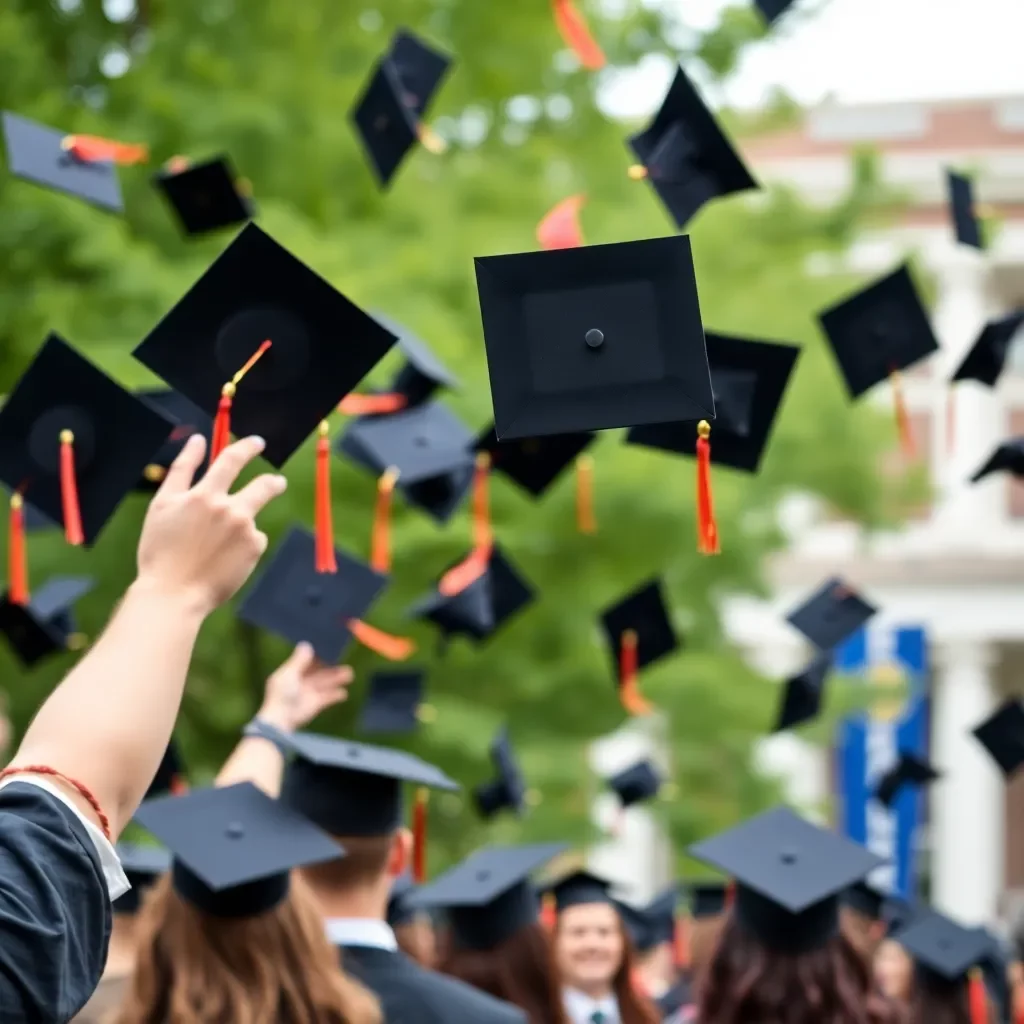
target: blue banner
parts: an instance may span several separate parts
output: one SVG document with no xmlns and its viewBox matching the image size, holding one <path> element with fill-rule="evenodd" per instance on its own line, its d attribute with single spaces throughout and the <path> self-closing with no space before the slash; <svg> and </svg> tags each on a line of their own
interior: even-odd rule
<svg viewBox="0 0 1024 1024">
<path fill-rule="evenodd" d="M 924 629 L 917 628 L 860 631 L 836 651 L 835 668 L 842 673 L 858 675 L 877 686 L 906 685 L 907 699 L 879 700 L 870 712 L 849 718 L 839 727 L 836 748 L 836 773 L 840 831 L 888 861 L 869 878 L 870 883 L 880 890 L 909 899 L 916 891 L 916 858 L 917 830 L 923 819 L 925 794 L 916 787 L 904 786 L 889 809 L 873 797 L 880 778 L 894 766 L 902 752 L 928 757 L 927 648 Z"/>
</svg>

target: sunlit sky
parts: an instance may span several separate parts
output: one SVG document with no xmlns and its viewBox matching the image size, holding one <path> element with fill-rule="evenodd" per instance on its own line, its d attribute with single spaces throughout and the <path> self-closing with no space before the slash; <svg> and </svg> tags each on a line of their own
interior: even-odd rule
<svg viewBox="0 0 1024 1024">
<path fill-rule="evenodd" d="M 1024 0 L 796 0 L 791 12 L 778 21 L 765 41 L 749 49 L 734 80 L 726 86 L 724 99 L 741 106 L 756 106 L 772 86 L 781 86 L 803 103 L 815 103 L 829 96 L 848 102 L 1024 95 Z M 603 93 L 601 106 L 623 116 L 645 115 L 659 103 L 672 73 L 669 62 L 651 59 Z M 646 0 L 673 11 L 685 23 L 699 29 L 712 25 L 729 0 Z M 817 14 L 804 16 L 807 8 L 818 8 Z"/>
</svg>

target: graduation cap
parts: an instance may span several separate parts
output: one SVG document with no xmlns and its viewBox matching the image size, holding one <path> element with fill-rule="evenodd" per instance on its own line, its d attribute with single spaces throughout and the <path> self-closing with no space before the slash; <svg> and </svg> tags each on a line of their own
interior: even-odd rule
<svg viewBox="0 0 1024 1024">
<path fill-rule="evenodd" d="M 249 782 L 235 785 L 197 790 L 181 797 L 163 797 L 143 803 L 134 819 L 168 847 L 173 855 L 172 882 L 178 895 L 205 913 L 222 918 L 252 917 L 269 911 L 287 896 L 291 869 L 339 858 L 344 852 L 329 836 L 282 801 L 272 799 Z"/>
<path fill-rule="evenodd" d="M 1017 479 L 1024 477 L 1024 436 L 1012 438 L 998 445 L 996 449 L 988 459 L 971 478 L 971 482 L 975 483 L 996 472 L 1008 472 Z"/>
<path fill-rule="evenodd" d="M 127 843 L 118 843 L 115 849 L 122 868 L 131 887 L 125 894 L 112 903 L 112 912 L 117 915 L 127 915 L 137 913 L 141 905 L 143 892 L 154 884 L 162 876 L 171 870 L 172 857 L 169 851 L 160 847 Z"/>
<path fill-rule="evenodd" d="M 624 809 L 655 797 L 663 784 L 664 779 L 650 760 L 644 759 L 628 767 L 607 780 L 607 784 L 617 795 Z"/>
<path fill-rule="evenodd" d="M 424 703 L 426 674 L 423 669 L 375 672 L 371 677 L 369 690 L 363 703 L 357 729 L 362 734 L 383 733 L 407 733 L 416 730 L 426 709 Z"/>
<path fill-rule="evenodd" d="M 603 903 L 615 905 L 615 901 L 610 893 L 613 883 L 586 870 L 575 870 L 546 886 L 545 891 L 553 896 L 555 907 L 559 913 L 573 906 Z"/>
<path fill-rule="evenodd" d="M 642 921 L 638 936 L 634 936 L 634 943 L 642 954 L 660 945 L 671 943 L 676 939 L 677 909 L 680 899 L 680 891 L 678 885 L 672 885 L 653 899 L 649 904 L 639 910 L 639 916 Z M 630 908 L 636 915 L 637 908 Z"/>
<path fill-rule="evenodd" d="M 32 667 L 49 656 L 68 650 L 78 650 L 85 645 L 87 639 L 77 631 L 74 615 L 74 603 L 95 587 L 95 580 L 87 577 L 54 577 L 32 594 L 27 604 L 13 603 L 7 591 L 0 598 L 0 631 L 6 638 L 12 650 L 25 667 Z"/>
<path fill-rule="evenodd" d="M 136 394 L 175 423 L 169 436 L 144 469 L 142 476 L 134 489 L 145 492 L 154 492 L 159 488 L 169 469 L 190 436 L 197 433 L 202 434 L 210 443 L 213 424 L 212 419 L 187 398 L 173 391 L 162 389 L 141 391 Z M 198 480 L 202 473 L 202 467 L 193 479 Z"/>
<path fill-rule="evenodd" d="M 974 380 L 993 388 L 1004 370 L 1011 343 L 1024 322 L 1024 309 L 1018 309 L 1006 316 L 988 321 L 952 378 L 953 382 L 964 380 Z"/>
<path fill-rule="evenodd" d="M 917 914 L 917 910 L 910 902 L 899 897 L 889 896 L 884 900 L 881 913 L 881 918 L 886 926 L 886 937 L 891 938 L 896 937 L 902 931 L 914 920 Z"/>
<path fill-rule="evenodd" d="M 485 819 L 490 819 L 506 808 L 522 816 L 526 808 L 526 783 L 521 769 L 512 747 L 507 727 L 502 727 L 491 745 L 490 754 L 495 771 L 495 778 L 474 788 L 474 799 L 479 813 Z"/>
<path fill-rule="evenodd" d="M 386 923 L 394 929 L 412 923 L 417 916 L 416 909 L 410 903 L 410 897 L 416 892 L 417 888 L 410 874 L 406 872 L 394 881 L 389 896 L 386 913 Z"/>
<path fill-rule="evenodd" d="M 832 651 L 826 651 L 817 655 L 803 670 L 787 679 L 784 684 L 784 691 L 773 732 L 780 732 L 816 718 L 820 711 L 826 679 L 832 663 Z"/>
<path fill-rule="evenodd" d="M 985 248 L 981 230 L 981 225 L 975 210 L 973 180 L 969 177 L 947 168 L 946 173 L 950 211 L 957 242 L 980 250 Z"/>
<path fill-rule="evenodd" d="M 476 258 L 475 263 L 497 438 L 506 441 L 686 419 L 714 418 L 714 407 L 690 245 L 685 235 L 620 243 Z"/>
<path fill-rule="evenodd" d="M 70 134 L 32 121 L 9 112 L 3 112 L 2 123 L 9 171 L 14 176 L 81 199 L 104 210 L 120 212 L 124 209 L 117 163 L 136 162 L 133 158 L 145 158 L 145 147 L 126 146 L 89 137 Z"/>
<path fill-rule="evenodd" d="M 592 431 L 500 442 L 492 425 L 478 437 L 474 446 L 476 450 L 490 453 L 493 471 L 501 473 L 534 498 L 542 496 L 558 478 L 597 438 Z"/>
<path fill-rule="evenodd" d="M 445 912 L 456 947 L 474 950 L 489 950 L 498 947 L 518 931 L 538 922 L 539 906 L 537 891 L 529 880 L 531 874 L 568 848 L 565 843 L 545 843 L 511 847 L 495 847 L 479 850 L 431 883 L 418 889 L 408 900 L 413 906 L 442 908 Z"/>
<path fill-rule="evenodd" d="M 724 913 L 729 905 L 728 886 L 725 882 L 697 882 L 688 884 L 687 888 L 690 896 L 690 915 L 695 920 L 718 916 Z"/>
<path fill-rule="evenodd" d="M 185 295 L 133 352 L 136 358 L 215 419 L 211 456 L 218 454 L 232 430 L 239 436 L 256 434 L 267 441 L 262 456 L 278 469 L 394 344 L 396 338 L 253 223 L 244 228 Z"/>
<path fill-rule="evenodd" d="M 692 846 L 689 851 L 695 859 L 710 864 L 736 879 L 735 912 L 742 923 L 768 948 L 789 953 L 799 953 L 823 946 L 838 931 L 839 897 L 853 882 L 861 880 L 884 861 L 858 844 L 813 825 L 783 806 L 762 814 L 725 833 Z"/>
<path fill-rule="evenodd" d="M 777 20 L 790 8 L 794 0 L 755 0 L 755 5 L 770 26 Z"/>
<path fill-rule="evenodd" d="M 937 771 L 924 759 L 912 754 L 901 752 L 897 762 L 880 780 L 875 793 L 876 798 L 887 807 L 891 806 L 904 785 L 922 786 L 927 785 L 941 777 L 941 773 Z"/>
<path fill-rule="evenodd" d="M 983 929 L 966 928 L 934 910 L 929 910 L 898 934 L 898 941 L 914 959 L 918 967 L 949 982 L 955 982 L 965 978 L 969 971 L 980 964 L 991 953 L 991 939 Z"/>
<path fill-rule="evenodd" d="M 124 497 L 131 491 L 148 463 L 170 434 L 175 425 L 152 406 L 124 389 L 52 332 L 0 410 L 0 481 L 21 494 L 51 520 L 63 523 L 68 543 L 91 546 Z"/>
<path fill-rule="evenodd" d="M 984 747 L 1006 777 L 1011 778 L 1024 763 L 1024 706 L 1018 699 L 1010 699 L 1005 702 L 990 716 L 972 730 L 973 734 Z"/>
<path fill-rule="evenodd" d="M 873 921 L 880 921 L 884 919 L 884 911 L 888 898 L 886 894 L 881 892 L 865 881 L 860 880 L 849 887 L 842 895 L 840 899 L 842 905 Z"/>
<path fill-rule="evenodd" d="M 877 610 L 837 576 L 825 582 L 805 603 L 787 615 L 787 621 L 798 630 L 822 651 L 830 651 L 867 623 Z"/>
<path fill-rule="evenodd" d="M 194 237 L 225 228 L 240 225 L 251 219 L 255 213 L 246 183 L 237 177 L 228 156 L 220 156 L 201 163 L 192 164 L 181 158 L 175 160 L 155 175 L 154 182 L 174 211 L 183 230 L 187 235 Z"/>
</svg>

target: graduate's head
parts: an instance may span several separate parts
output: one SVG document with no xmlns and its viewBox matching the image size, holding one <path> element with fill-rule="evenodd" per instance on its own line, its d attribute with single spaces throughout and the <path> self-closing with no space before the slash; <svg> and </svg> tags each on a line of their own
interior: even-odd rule
<svg viewBox="0 0 1024 1024">
<path fill-rule="evenodd" d="M 842 896 L 840 916 L 842 928 L 847 937 L 870 964 L 873 960 L 875 955 L 887 932 L 887 927 L 883 914 L 886 896 L 864 881 L 851 885 Z"/>
</svg>

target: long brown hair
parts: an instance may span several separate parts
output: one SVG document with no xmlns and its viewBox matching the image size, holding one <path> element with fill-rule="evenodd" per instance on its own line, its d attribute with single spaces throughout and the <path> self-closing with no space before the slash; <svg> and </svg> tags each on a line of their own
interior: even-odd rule
<svg viewBox="0 0 1024 1024">
<path fill-rule="evenodd" d="M 113 1018 L 113 1024 L 363 1024 L 381 1024 L 383 1017 L 375 996 L 339 969 L 338 951 L 328 941 L 311 896 L 299 878 L 293 878 L 287 899 L 270 911 L 252 918 L 220 919 L 207 915 L 179 897 L 166 876 L 147 895 L 140 913 L 138 959 L 124 1004 Z"/>
<path fill-rule="evenodd" d="M 755 1021 L 776 1024 L 903 1024 L 903 1014 L 875 992 L 867 964 L 846 937 L 839 933 L 820 948 L 796 955 L 771 951 L 731 917 L 726 922 L 699 991 L 697 1016 L 702 1024 L 748 1024 Z"/>
<path fill-rule="evenodd" d="M 915 971 L 910 1004 L 910 1024 L 971 1024 L 968 1006 L 968 988 L 966 980 L 949 981 L 933 973 L 919 968 Z"/>
</svg>

